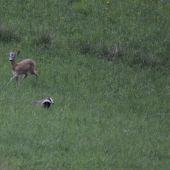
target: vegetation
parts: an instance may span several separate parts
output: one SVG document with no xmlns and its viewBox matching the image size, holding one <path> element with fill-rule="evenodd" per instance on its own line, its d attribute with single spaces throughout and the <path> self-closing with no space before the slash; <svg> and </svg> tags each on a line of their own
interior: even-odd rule
<svg viewBox="0 0 170 170">
<path fill-rule="evenodd" d="M 170 2 L 166 1 L 143 0 L 135 1 L 128 0 L 124 1 L 86 0 L 52 0 L 44 1 L 20 0 L 16 1 L 10 0 L 0 0 L 0 47 L 1 51 L 0 66 L 1 97 L 0 102 L 0 169 L 8 170 L 33 169 L 120 169 L 163 169 L 169 169 L 170 164 L 169 133 L 170 117 L 169 113 L 170 107 L 169 103 L 170 85 L 169 69 L 170 63 L 169 56 L 170 36 Z M 28 76 L 18 87 L 15 80 L 6 86 L 12 76 L 8 53 L 9 49 L 22 52 L 16 58 L 17 62 L 30 57 L 35 61 L 39 77 L 40 85 L 38 85 L 34 76 Z M 53 98 L 55 104 L 48 109 L 37 107 L 28 107 L 32 101 L 41 100 L 47 97 Z"/>
</svg>

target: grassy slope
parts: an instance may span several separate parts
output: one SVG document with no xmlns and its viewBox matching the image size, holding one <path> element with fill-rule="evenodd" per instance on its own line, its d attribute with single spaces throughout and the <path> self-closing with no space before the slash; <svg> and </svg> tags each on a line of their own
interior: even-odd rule
<svg viewBox="0 0 170 170">
<path fill-rule="evenodd" d="M 124 2 L 106 1 L 49 1 L 9 1 L 1 1 L 1 38 L 0 47 L 1 51 L 0 66 L 1 95 L 0 104 L 0 148 L 1 154 L 0 158 L 1 167 L 8 169 L 111 169 L 168 169 L 170 153 L 168 143 L 170 138 L 169 133 L 169 72 L 168 68 L 169 62 L 168 56 L 169 52 L 169 2 L 141 1 L 128 1 Z M 6 84 L 12 76 L 8 55 L 9 47 L 13 50 L 20 50 L 21 54 L 17 58 L 17 62 L 29 57 L 35 60 L 40 80 L 40 86 L 37 85 L 35 77 L 30 75 L 20 86 L 16 87 L 14 80 L 8 87 Z M 40 108 L 31 108 L 27 107 L 31 101 L 42 99 L 46 97 L 53 97 L 55 104 L 48 110 Z M 107 56 L 119 58 L 112 62 L 108 62 Z M 115 54 L 115 45 L 117 45 L 119 54 Z"/>
</svg>

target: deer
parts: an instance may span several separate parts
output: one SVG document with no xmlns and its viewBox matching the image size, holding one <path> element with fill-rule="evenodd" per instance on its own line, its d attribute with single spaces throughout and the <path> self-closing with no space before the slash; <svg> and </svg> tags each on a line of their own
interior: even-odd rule
<svg viewBox="0 0 170 170">
<path fill-rule="evenodd" d="M 31 59 L 26 59 L 18 63 L 17 64 L 15 58 L 18 54 L 19 56 L 20 51 L 14 52 L 11 51 L 11 48 L 9 51 L 10 56 L 9 59 L 11 64 L 13 75 L 13 76 L 8 83 L 8 84 L 14 79 L 16 79 L 17 83 L 18 86 L 18 79 L 20 75 L 24 74 L 26 75 L 22 78 L 21 82 L 28 76 L 28 72 L 30 72 L 30 73 L 35 75 L 38 83 L 38 75 L 36 71 L 34 70 L 35 64 L 35 62 Z"/>
</svg>

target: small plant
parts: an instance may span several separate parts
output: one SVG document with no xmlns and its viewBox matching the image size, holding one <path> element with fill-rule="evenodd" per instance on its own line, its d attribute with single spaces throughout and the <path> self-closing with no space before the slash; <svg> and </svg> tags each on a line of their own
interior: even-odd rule
<svg viewBox="0 0 170 170">
<path fill-rule="evenodd" d="M 8 42 L 8 43 L 12 41 L 19 42 L 20 40 L 19 36 L 17 31 L 15 31 L 9 27 L 1 26 L 0 27 L 0 42 Z"/>
<path fill-rule="evenodd" d="M 113 61 L 114 60 L 122 55 L 121 45 L 120 41 L 119 43 L 114 45 L 114 47 L 112 47 L 109 45 L 107 45 L 103 46 L 101 54 L 102 55 L 109 61 Z"/>
<path fill-rule="evenodd" d="M 80 52 L 83 54 L 92 54 L 92 50 L 93 52 L 92 47 L 90 43 L 91 42 L 89 42 L 86 40 L 80 40 L 79 44 Z"/>
<path fill-rule="evenodd" d="M 36 31 L 36 35 L 33 39 L 33 41 L 34 45 L 38 46 L 47 45 L 51 45 L 52 41 L 51 35 L 51 31 L 47 30 L 49 31 L 45 31 L 41 29 L 38 31 Z"/>
</svg>

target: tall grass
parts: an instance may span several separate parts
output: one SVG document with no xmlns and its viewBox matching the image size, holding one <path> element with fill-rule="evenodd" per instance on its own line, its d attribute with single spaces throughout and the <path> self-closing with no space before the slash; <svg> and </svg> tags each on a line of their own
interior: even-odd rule
<svg viewBox="0 0 170 170">
<path fill-rule="evenodd" d="M 170 92 L 169 83 L 169 15 L 169 2 L 161 1 L 103 1 L 72 0 L 64 1 L 34 1 L 28 0 L 22 1 L 2 0 L 0 4 L 0 47 L 1 51 L 0 66 L 1 95 L 0 102 L 0 169 L 107 169 L 169 169 L 170 152 L 168 143 L 170 139 L 169 132 L 169 96 Z M 32 58 L 35 62 L 39 77 L 40 85 L 38 85 L 34 76 L 28 76 L 18 87 L 14 79 L 8 87 L 7 83 L 12 76 L 8 53 L 9 49 L 22 51 L 16 58 L 17 62 L 21 61 L 26 58 Z M 48 97 L 52 97 L 55 103 L 48 109 L 28 106 L 32 101 L 39 100 Z"/>
</svg>

